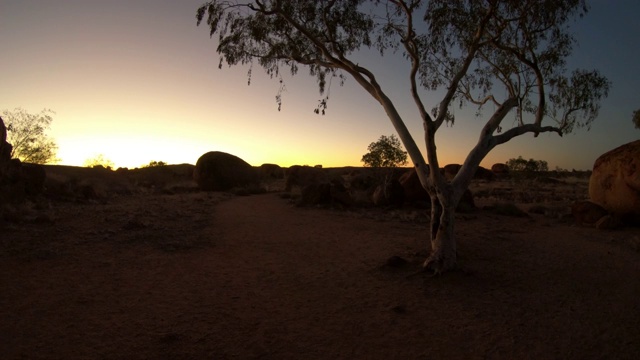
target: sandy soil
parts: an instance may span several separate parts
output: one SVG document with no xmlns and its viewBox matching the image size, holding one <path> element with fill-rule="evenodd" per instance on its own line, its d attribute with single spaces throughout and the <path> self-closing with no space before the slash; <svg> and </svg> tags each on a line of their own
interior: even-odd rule
<svg viewBox="0 0 640 360">
<path fill-rule="evenodd" d="M 48 218 L 0 227 L 0 359 L 638 359 L 640 352 L 640 232 L 636 227 L 604 232 L 541 215 L 509 217 L 482 210 L 457 216 L 460 270 L 435 277 L 419 272 L 426 245 L 425 210 L 344 210 L 296 207 L 275 193 L 237 197 L 217 193 L 141 194 L 114 198 L 106 202 L 55 203 L 55 214 Z M 386 261 L 396 255 L 408 261 L 405 265 L 392 266 Z"/>
</svg>

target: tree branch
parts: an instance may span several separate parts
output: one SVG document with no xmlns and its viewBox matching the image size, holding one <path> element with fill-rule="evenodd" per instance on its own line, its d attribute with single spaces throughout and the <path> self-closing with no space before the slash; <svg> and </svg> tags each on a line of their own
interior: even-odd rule
<svg viewBox="0 0 640 360">
<path fill-rule="evenodd" d="M 481 47 L 481 38 L 485 35 L 485 29 L 492 16 L 495 9 L 495 4 L 492 4 L 480 23 L 472 41 L 469 47 L 469 51 L 461 67 L 453 78 L 443 99 L 440 103 L 437 116 L 435 120 L 435 130 L 439 129 L 439 128 L 446 119 L 447 111 L 450 103 L 454 96 L 458 88 L 458 84 L 466 74 L 472 62 L 476 55 L 477 50 Z"/>
<path fill-rule="evenodd" d="M 526 124 L 521 126 L 515 127 L 505 132 L 500 135 L 494 137 L 497 145 L 502 144 L 517 136 L 523 135 L 523 134 L 531 132 L 536 136 L 540 133 L 549 132 L 556 132 L 559 136 L 563 137 L 562 129 L 557 127 L 547 126 L 542 127 L 536 124 Z"/>
</svg>

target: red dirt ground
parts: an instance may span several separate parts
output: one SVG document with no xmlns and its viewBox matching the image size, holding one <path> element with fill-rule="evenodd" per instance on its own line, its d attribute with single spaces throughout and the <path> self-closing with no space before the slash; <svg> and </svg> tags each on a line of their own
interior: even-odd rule
<svg viewBox="0 0 640 360">
<path fill-rule="evenodd" d="M 640 230 L 601 231 L 534 216 L 519 218 L 499 216 L 482 210 L 457 216 L 460 270 L 435 277 L 417 272 L 425 255 L 426 222 L 384 217 L 381 213 L 294 207 L 275 193 L 235 198 L 215 193 L 190 193 L 170 195 L 134 195 L 94 204 L 60 203 L 51 222 L 8 225 L 0 230 L 0 359 L 637 359 L 640 355 Z M 409 261 L 405 266 L 393 267 L 385 263 L 394 254 Z"/>
</svg>

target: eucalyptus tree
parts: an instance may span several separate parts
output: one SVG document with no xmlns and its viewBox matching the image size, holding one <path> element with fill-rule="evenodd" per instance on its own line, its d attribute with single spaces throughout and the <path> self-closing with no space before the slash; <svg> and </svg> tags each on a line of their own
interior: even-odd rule
<svg viewBox="0 0 640 360">
<path fill-rule="evenodd" d="M 55 163 L 59 161 L 56 155 L 58 147 L 55 141 L 46 134 L 53 120 L 53 111 L 46 109 L 37 114 L 32 114 L 21 108 L 17 108 L 12 111 L 5 110 L 3 113 L 6 123 L 7 133 L 7 142 L 13 145 L 10 157 L 19 159 L 23 162 L 39 164 Z"/>
<path fill-rule="evenodd" d="M 588 7 L 584 0 L 369 0 L 265 0 L 245 1 L 216 0 L 206 2 L 196 11 L 197 24 L 206 23 L 212 36 L 218 35 L 217 51 L 221 56 L 219 65 L 259 65 L 271 76 L 282 81 L 281 71 L 286 70 L 295 75 L 302 66 L 315 78 L 322 95 L 330 80 L 337 77 L 341 82 L 350 77 L 377 101 L 393 125 L 431 199 L 430 254 L 423 266 L 437 273 L 454 268 L 456 264 L 456 242 L 454 236 L 454 210 L 480 163 L 491 150 L 517 136 L 553 132 L 561 136 L 581 127 L 588 128 L 598 113 L 601 99 L 608 95 L 609 81 L 596 70 L 569 70 L 566 63 L 576 41 L 570 32 L 570 24 L 587 13 Z M 490 115 L 477 118 L 485 122 L 476 144 L 470 151 L 457 175 L 450 182 L 441 175 L 436 147 L 436 134 L 443 124 L 454 121 L 452 106 L 473 106 Z M 425 158 L 389 95 L 369 66 L 355 59 L 358 52 L 368 48 L 376 49 L 381 56 L 397 56 L 406 59 L 407 95 L 416 106 L 416 117 L 409 120 L 423 123 Z M 315 112 L 324 113 L 329 98 L 324 96 Z M 502 124 L 508 115 L 515 119 L 510 127 Z M 281 98 L 279 93 L 276 98 L 280 107 Z"/>
</svg>

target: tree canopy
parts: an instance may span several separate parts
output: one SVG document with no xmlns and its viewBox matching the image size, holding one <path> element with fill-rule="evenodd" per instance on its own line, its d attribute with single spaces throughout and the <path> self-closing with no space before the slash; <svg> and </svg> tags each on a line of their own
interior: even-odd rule
<svg viewBox="0 0 640 360">
<path fill-rule="evenodd" d="M 389 136 L 382 135 L 378 141 L 371 143 L 368 147 L 369 152 L 364 155 L 361 160 L 365 166 L 374 167 L 395 167 L 405 165 L 407 162 L 407 153 L 402 149 L 402 145 L 397 137 L 393 134 Z"/>
<path fill-rule="evenodd" d="M 632 120 L 634 124 L 636 129 L 640 129 L 640 109 L 635 111 L 634 110 Z"/>
<path fill-rule="evenodd" d="M 4 110 L 3 115 L 6 123 L 7 131 L 7 142 L 13 145 L 11 157 L 20 159 L 23 162 L 39 164 L 54 163 L 58 161 L 56 155 L 58 147 L 54 140 L 49 137 L 46 132 L 50 127 L 53 118 L 51 115 L 53 111 L 46 109 L 37 114 L 32 114 L 21 108 L 17 108 L 12 111 Z"/>
<path fill-rule="evenodd" d="M 601 99 L 608 95 L 610 82 L 596 70 L 568 69 L 567 60 L 576 42 L 570 31 L 571 23 L 587 14 L 588 8 L 585 0 L 360 0 L 296 1 L 266 0 L 244 1 L 214 0 L 206 3 L 197 10 L 197 23 L 206 22 L 212 36 L 218 34 L 217 52 L 221 55 L 219 66 L 250 65 L 249 78 L 253 64 L 257 64 L 283 84 L 283 70 L 295 75 L 302 66 L 316 79 L 321 96 L 316 113 L 325 113 L 328 99 L 327 88 L 336 77 L 341 84 L 348 78 L 352 78 L 381 105 L 394 127 L 431 199 L 431 254 L 424 265 L 437 271 L 454 267 L 456 255 L 453 233 L 454 211 L 480 163 L 493 148 L 523 134 L 556 133 L 561 136 L 580 128 L 588 129 L 599 113 Z M 453 106 L 476 106 L 478 114 L 488 113 L 477 143 L 470 151 L 456 176 L 450 182 L 441 174 L 436 144 L 436 133 L 444 123 L 454 121 Z M 416 119 L 423 124 L 426 159 L 411 134 L 389 94 L 368 65 L 355 55 L 362 49 L 376 49 L 381 56 L 398 56 L 405 60 L 406 69 L 394 68 L 394 73 L 407 79 L 407 95 L 416 105 Z M 514 117 L 510 127 L 503 123 L 508 114 Z M 276 97 L 279 107 L 282 100 L 279 92 Z"/>
</svg>

